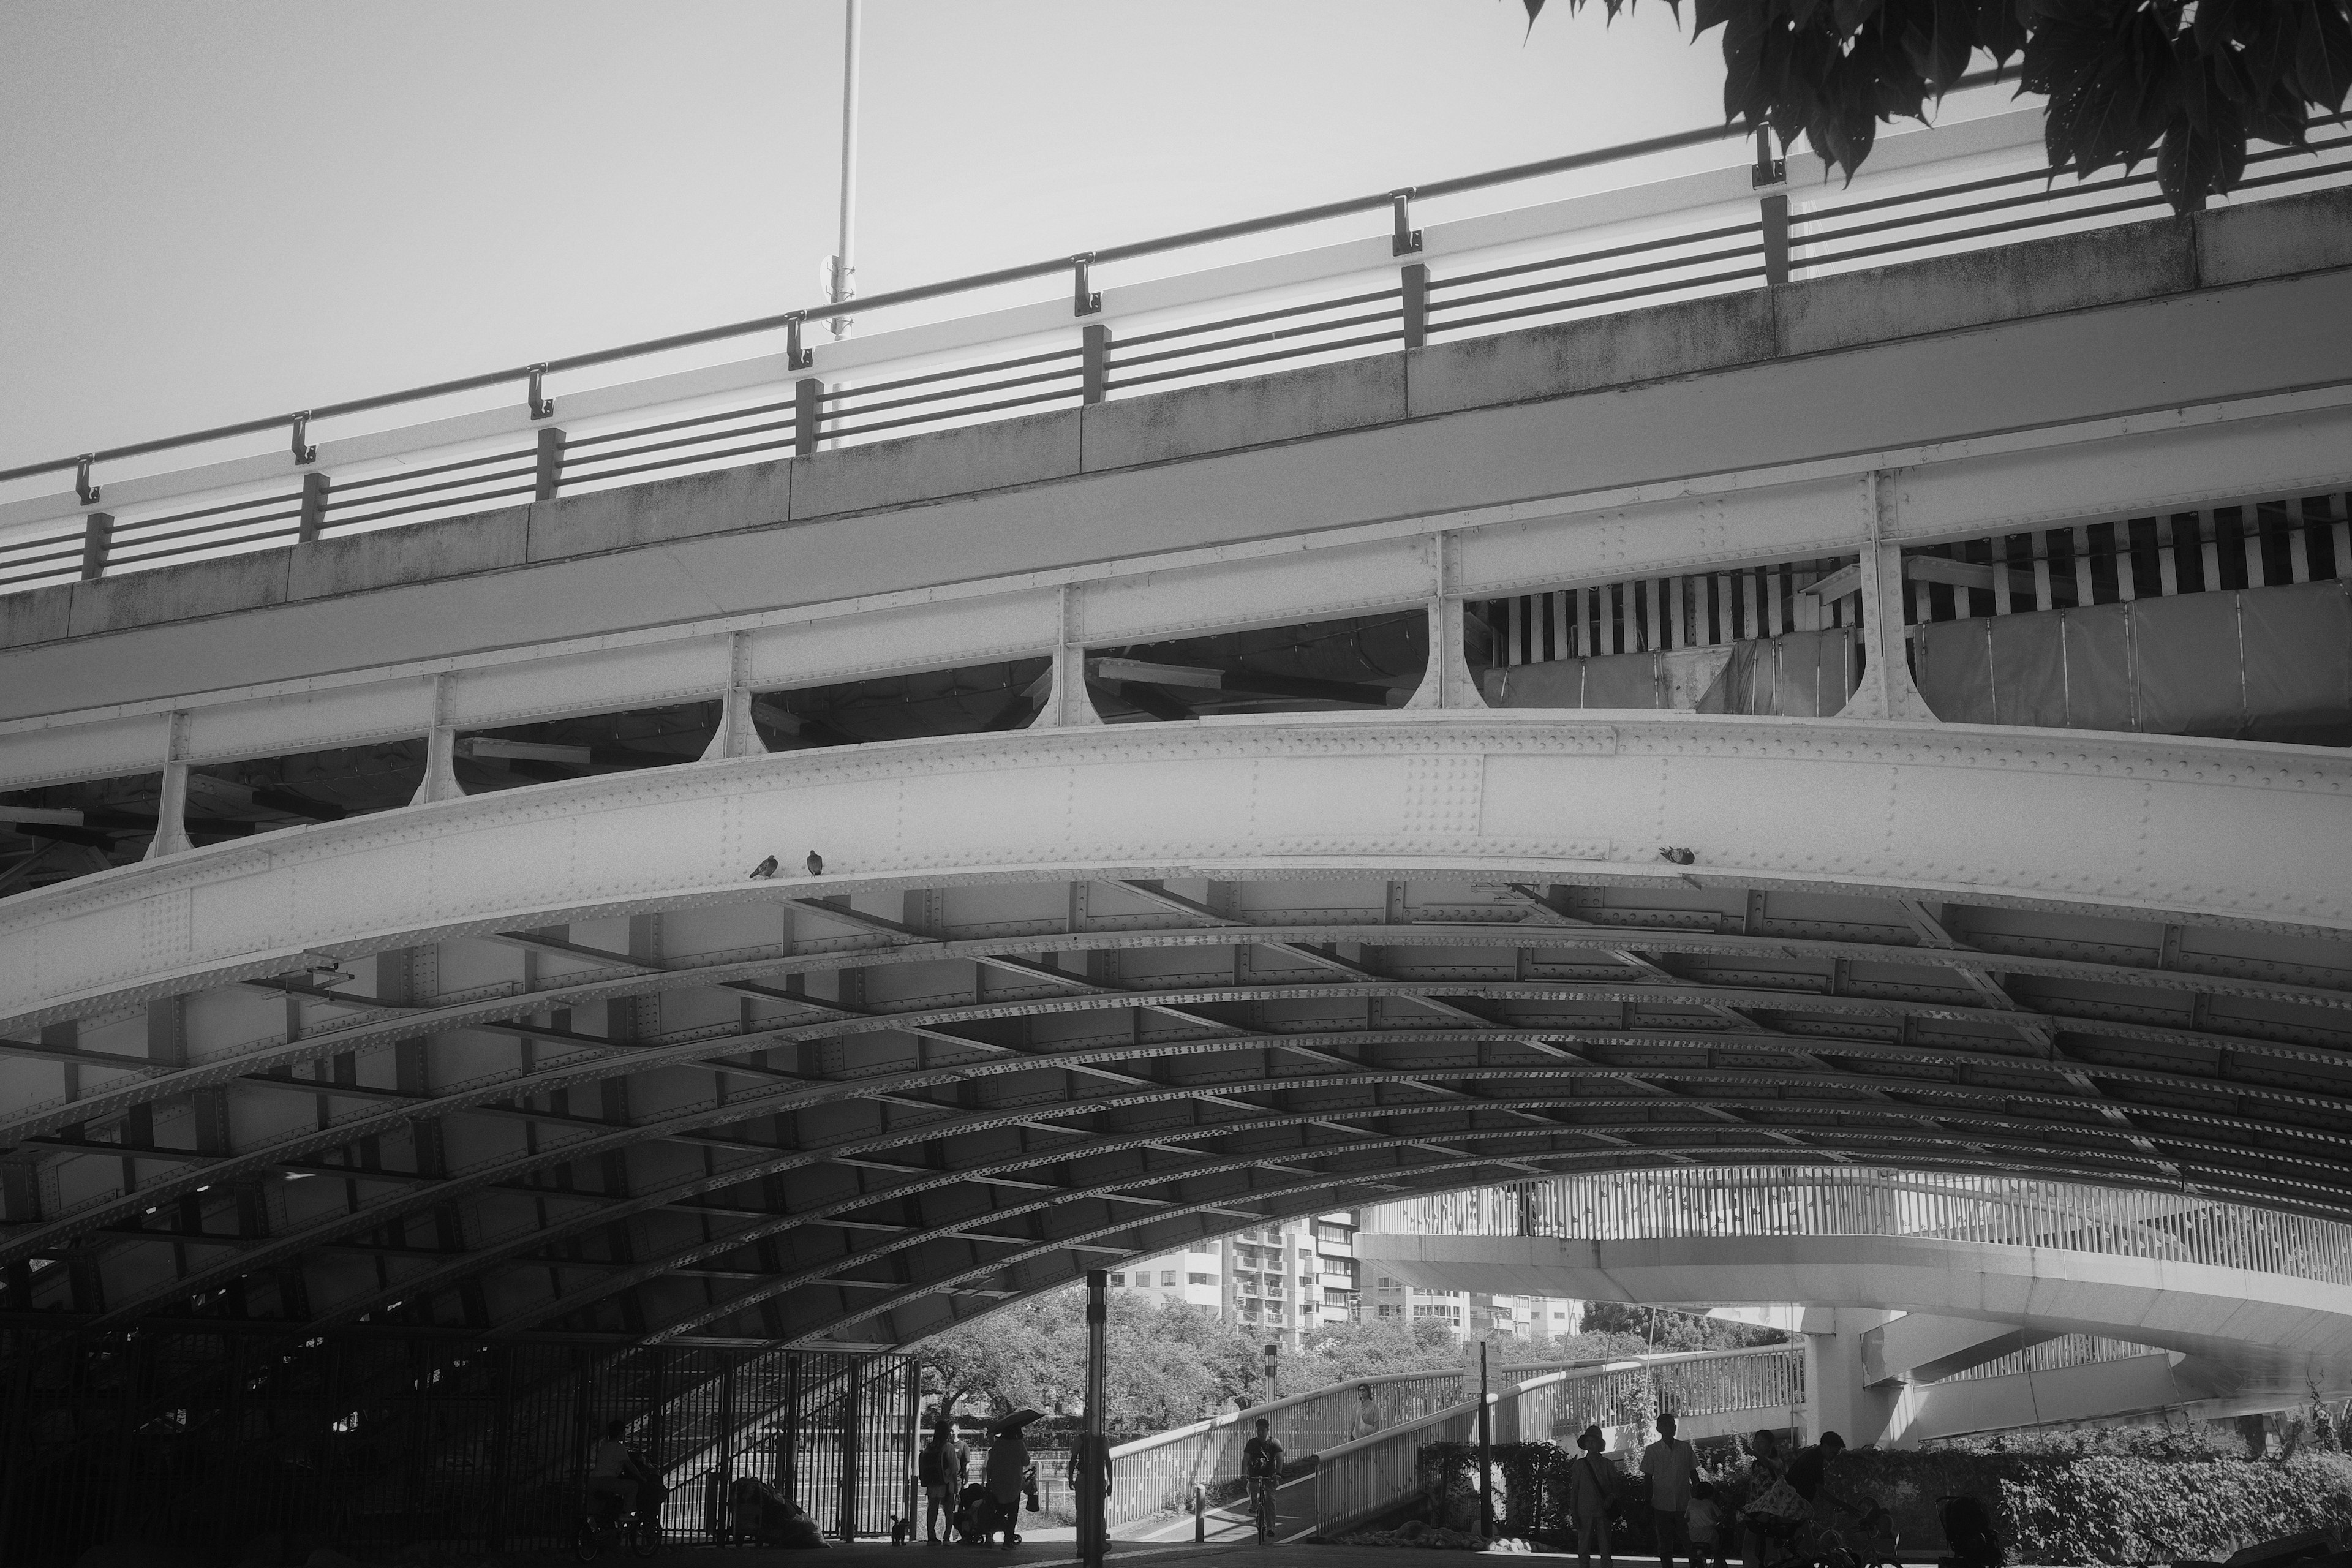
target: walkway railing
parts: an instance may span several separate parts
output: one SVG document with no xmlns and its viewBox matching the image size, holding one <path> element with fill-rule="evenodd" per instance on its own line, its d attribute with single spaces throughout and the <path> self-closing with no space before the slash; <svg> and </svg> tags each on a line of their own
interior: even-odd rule
<svg viewBox="0 0 2352 1568">
<path fill-rule="evenodd" d="M 1712 127 L 874 296 L 856 301 L 859 316 L 1060 275 L 1070 280 L 1070 303 L 1020 306 L 813 348 L 800 342 L 804 322 L 838 312 L 822 306 L 2 470 L 0 483 L 70 472 L 73 490 L 0 505 L 0 593 L 496 508 L 851 444 L 1473 335 L 2158 216 L 2167 209 L 2153 169 L 2076 184 L 2037 165 L 2042 115 L 2031 110 L 1884 140 L 1856 189 L 1811 188 L 1818 160 L 1772 158 L 1763 135 L 1755 167 L 1716 170 L 1507 213 L 1416 228 L 1412 204 L 1670 154 L 1738 133 Z M 1392 220 L 1388 235 L 1100 292 L 1095 268 L 1375 212 Z M 782 335 L 781 352 L 731 364 L 556 395 L 549 379 L 712 342 Z M 2307 148 L 2255 152 L 2236 199 L 2342 183 L 2352 174 L 2352 135 L 2327 135 L 2327 121 Z M 520 403 L 387 430 L 315 441 L 314 424 L 504 388 L 522 390 Z M 286 447 L 163 474 L 120 474 L 136 458 L 278 434 Z"/>
<path fill-rule="evenodd" d="M 1408 1229 L 1423 1234 L 1565 1237 L 1581 1239 L 1828 1236 L 1916 1237 L 2213 1265 L 2352 1285 L 2352 1225 L 2172 1193 L 2119 1189 L 2016 1177 L 1847 1167 L 1828 1170 L 1759 1165 L 1567 1176 L 1415 1200 L 1402 1208 Z"/>
<path fill-rule="evenodd" d="M 1487 1403 L 1499 1407 L 1516 1401 L 1516 1413 L 1496 1409 L 1494 1424 L 1525 1440 L 1543 1440 L 1591 1425 L 1601 1426 L 1614 1448 L 1644 1439 L 1661 1411 L 1672 1411 L 1684 1420 L 1685 1436 L 1706 1436 L 1710 1426 L 1781 1426 L 1804 1404 L 1803 1349 L 1797 1345 L 1670 1353 L 1559 1368 L 1488 1391 Z M 1319 1452 L 1314 1484 L 1318 1534 L 1328 1537 L 1400 1507 L 1420 1488 L 1419 1455 L 1429 1444 L 1466 1441 L 1475 1436 L 1479 1401 L 1475 1398 Z M 1758 1423 L 1767 1412 L 1782 1419 Z"/>
<path fill-rule="evenodd" d="M 1242 1451 L 1260 1417 L 1269 1421 L 1271 1432 L 1293 1459 L 1343 1443 L 1357 1417 L 1357 1388 L 1370 1384 L 1384 1423 L 1412 1422 L 1457 1396 L 1463 1373 L 1452 1371 L 1398 1373 L 1351 1380 L 1258 1405 L 1113 1447 L 1111 1455 L 1114 1480 L 1108 1516 L 1114 1529 L 1190 1505 L 1195 1486 L 1207 1488 L 1213 1500 L 1240 1485 Z"/>
</svg>

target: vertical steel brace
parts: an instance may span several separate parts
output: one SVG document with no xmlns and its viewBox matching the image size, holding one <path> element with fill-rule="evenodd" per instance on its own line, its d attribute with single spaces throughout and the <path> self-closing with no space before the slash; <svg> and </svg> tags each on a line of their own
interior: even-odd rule
<svg viewBox="0 0 2352 1568">
<path fill-rule="evenodd" d="M 317 450 L 315 446 L 309 444 L 307 437 L 307 424 L 310 416 L 308 410 L 291 415 L 291 435 L 290 443 L 293 460 L 298 467 L 316 462 Z"/>
<path fill-rule="evenodd" d="M 302 476 L 297 541 L 303 542 L 315 542 L 319 537 L 325 520 L 331 486 L 329 475 L 314 471 Z"/>
<path fill-rule="evenodd" d="M 562 427 L 547 426 L 538 432 L 535 466 L 534 500 L 546 501 L 555 499 L 562 480 L 567 437 L 566 433 Z"/>
<path fill-rule="evenodd" d="M 1090 288 L 1090 268 L 1095 254 L 1090 252 L 1072 257 L 1074 315 L 1082 316 L 1098 313 L 1102 308 L 1101 295 Z"/>
<path fill-rule="evenodd" d="M 823 418 L 822 398 L 824 388 L 821 379 L 807 377 L 795 382 L 794 449 L 795 456 L 806 456 L 816 453 Z"/>
<path fill-rule="evenodd" d="M 1411 204 L 1413 188 L 1408 187 L 1391 194 L 1394 220 L 1392 255 L 1401 256 L 1420 252 L 1423 248 L 1423 235 L 1421 230 L 1411 226 Z"/>
<path fill-rule="evenodd" d="M 555 406 L 552 400 L 543 395 L 543 378 L 548 366 L 542 363 L 530 367 L 527 392 L 527 400 L 531 420 L 538 421 L 552 417 Z"/>
<path fill-rule="evenodd" d="M 114 522 L 112 515 L 103 511 L 91 511 L 86 515 L 83 563 L 81 575 L 83 581 L 96 581 L 102 576 L 108 558 Z"/>
<path fill-rule="evenodd" d="M 1108 326 L 1097 323 L 1086 325 L 1082 330 L 1083 347 L 1082 368 L 1082 403 L 1090 405 L 1105 402 L 1108 389 L 1108 352 L 1110 342 Z"/>
<path fill-rule="evenodd" d="M 79 503 L 84 506 L 94 506 L 101 497 L 101 488 L 90 481 L 91 466 L 95 460 L 95 454 L 86 454 L 78 460 L 75 486 Z"/>
<path fill-rule="evenodd" d="M 1428 270 L 1425 263 L 1411 263 L 1401 268 L 1402 328 L 1403 346 L 1407 349 L 1420 348 L 1426 344 L 1428 301 Z"/>
</svg>

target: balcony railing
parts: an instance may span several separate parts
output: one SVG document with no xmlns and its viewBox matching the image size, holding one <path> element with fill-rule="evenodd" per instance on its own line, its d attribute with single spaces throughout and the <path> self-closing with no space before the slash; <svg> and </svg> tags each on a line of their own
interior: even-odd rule
<svg viewBox="0 0 2352 1568">
<path fill-rule="evenodd" d="M 1565 1237 L 1585 1239 L 1853 1236 L 1919 1237 L 2205 1264 L 2352 1286 L 2352 1225 L 2165 1192 L 2116 1189 L 2015 1177 L 1851 1167 L 1821 1171 L 1761 1165 L 1560 1177 L 1416 1200 L 1402 1208 L 1409 1229 L 1427 1235 Z"/>
<path fill-rule="evenodd" d="M 1821 184 L 1818 159 L 1759 155 L 1755 168 L 1721 169 L 1505 213 L 1417 226 L 1414 205 L 1662 157 L 1737 133 L 1713 127 L 874 296 L 856 303 L 861 318 L 1062 275 L 1072 288 L 1068 305 L 1026 305 L 810 348 L 799 342 L 803 322 L 835 312 L 822 306 L 0 471 L 0 484 L 71 473 L 73 489 L 0 505 L 0 593 L 554 499 L 588 490 L 1402 348 L 2158 216 L 2165 209 L 2153 168 L 2076 184 L 2037 166 L 2041 114 L 2026 110 L 1882 141 L 1868 174 L 1850 192 Z M 1103 291 L 1096 268 L 1374 213 L 1391 220 L 1388 234 Z M 2235 201 L 2343 183 L 2352 172 L 2352 138 L 2329 121 L 2307 148 L 2256 152 Z M 564 389 L 551 384 L 613 364 L 732 340 L 782 337 L 781 353 L 624 384 Z M 524 393 L 519 404 L 325 439 L 312 427 L 506 388 Z M 199 448 L 247 448 L 265 437 L 285 445 L 164 473 L 132 471 L 139 459 Z"/>
</svg>

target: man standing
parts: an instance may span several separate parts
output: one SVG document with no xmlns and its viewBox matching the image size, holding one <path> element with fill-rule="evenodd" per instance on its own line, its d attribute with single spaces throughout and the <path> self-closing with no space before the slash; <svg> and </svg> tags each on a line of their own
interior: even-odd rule
<svg viewBox="0 0 2352 1568">
<path fill-rule="evenodd" d="M 1382 1428 L 1384 1422 L 1370 1383 L 1360 1383 L 1357 1392 L 1357 1407 L 1347 1435 L 1349 1441 L 1370 1436 Z"/>
<path fill-rule="evenodd" d="M 1591 1556 L 1597 1544 L 1602 1568 L 1612 1568 L 1610 1514 L 1622 1478 L 1616 1467 L 1601 1458 L 1606 1438 L 1597 1425 L 1589 1426 L 1576 1441 L 1581 1456 L 1570 1465 L 1571 1508 L 1576 1528 L 1579 1568 L 1591 1568 Z"/>
<path fill-rule="evenodd" d="M 1656 1420 L 1661 1437 L 1643 1450 L 1640 1470 L 1647 1479 L 1661 1568 L 1673 1568 L 1677 1552 L 1696 1568 L 1690 1553 L 1685 1517 L 1697 1463 L 1695 1447 L 1675 1436 L 1678 1426 L 1673 1414 L 1661 1414 Z"/>
</svg>

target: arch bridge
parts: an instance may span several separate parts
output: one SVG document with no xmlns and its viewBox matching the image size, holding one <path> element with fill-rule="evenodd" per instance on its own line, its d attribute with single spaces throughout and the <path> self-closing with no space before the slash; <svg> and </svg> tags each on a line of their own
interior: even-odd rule
<svg viewBox="0 0 2352 1568">
<path fill-rule="evenodd" d="M 1838 252 L 1740 169 L 1450 226 L 1099 300 L 1121 331 L 1282 289 L 1396 288 L 1400 336 L 1313 339 L 1323 363 L 1174 387 L 1103 382 L 1104 327 L 1024 306 L 989 331 L 1085 334 L 1072 406 L 863 445 L 807 424 L 774 459 L 565 491 L 593 419 L 549 441 L 531 500 L 336 536 L 321 464 L 427 466 L 531 427 L 520 409 L 110 483 L 125 519 L 88 511 L 86 579 L 0 596 L 0 816 L 21 852 L 0 880 L 0 1311 L 12 1331 L 134 1336 L 175 1326 L 657 1346 L 901 1347 L 1096 1268 L 1282 1218 L 1514 1181 L 1758 1166 L 2003 1174 L 2315 1225 L 2352 1215 L 2352 610 L 2347 608 L 2352 260 L 2343 192 L 2326 188 L 2120 227 L 2053 194 L 2031 242 L 1972 250 L 1959 205 L 2033 141 L 2008 119 L 1913 140 L 1857 197 L 1938 207 L 1892 248 Z M 194 490 L 299 482 L 300 537 L 107 553 Z M 1548 324 L 1427 314 L 1447 270 L 1566 242 Z M 780 364 L 562 395 L 617 431 L 664 398 L 720 400 L 737 435 Z M 814 350 L 870 378 L 976 341 L 961 326 Z M 1614 292 L 1619 240 L 1643 252 L 1655 295 Z M 1723 240 L 1756 268 L 1708 274 L 1691 247 Z"/>
</svg>

